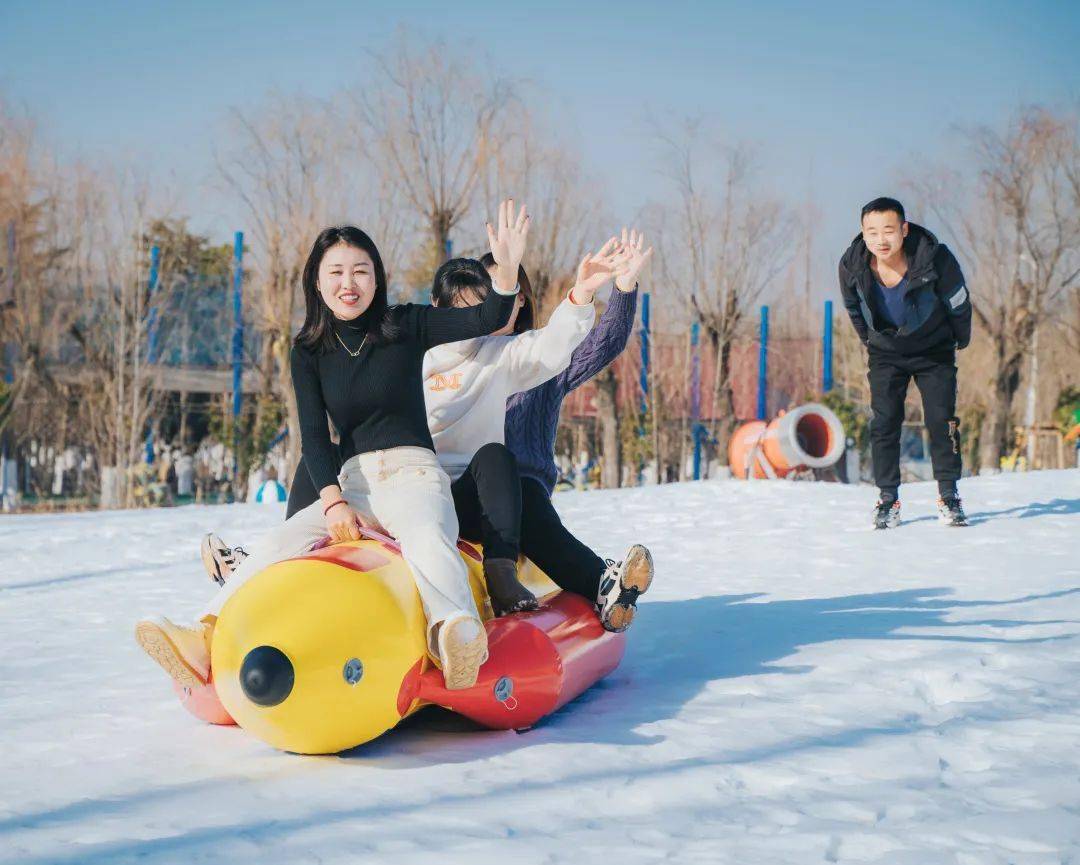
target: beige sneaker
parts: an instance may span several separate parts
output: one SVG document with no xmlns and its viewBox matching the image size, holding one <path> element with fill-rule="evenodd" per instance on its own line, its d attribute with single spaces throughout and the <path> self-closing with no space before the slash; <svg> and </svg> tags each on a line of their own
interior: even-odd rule
<svg viewBox="0 0 1080 865">
<path fill-rule="evenodd" d="M 480 620 L 468 615 L 462 615 L 443 622 L 439 628 L 438 639 L 438 653 L 444 677 L 445 685 L 448 690 L 460 690 L 475 686 L 479 670 L 488 657 L 486 631 Z"/>
<path fill-rule="evenodd" d="M 199 622 L 194 628 L 179 626 L 164 618 L 140 621 L 136 626 L 135 635 L 137 641 L 147 654 L 164 669 L 182 686 L 190 688 L 205 685 L 209 677 L 210 667 L 210 644 L 213 628 L 211 624 Z"/>
</svg>

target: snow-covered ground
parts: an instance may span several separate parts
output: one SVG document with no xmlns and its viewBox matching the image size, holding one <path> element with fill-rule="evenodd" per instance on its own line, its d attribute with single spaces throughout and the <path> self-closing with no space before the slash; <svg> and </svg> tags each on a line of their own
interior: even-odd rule
<svg viewBox="0 0 1080 865">
<path fill-rule="evenodd" d="M 642 605 L 625 662 L 612 676 L 530 733 L 479 731 L 444 711 L 423 714 L 375 742 L 339 757 L 302 757 L 276 752 L 237 729 L 203 726 L 180 708 L 162 671 L 141 654 L 132 637 L 132 623 L 144 613 L 192 614 L 211 589 L 198 561 L 197 542 L 206 529 L 242 542 L 281 519 L 277 509 L 243 506 L 0 518 L 0 861 L 16 863 L 237 862 L 279 863 L 736 863 L 1080 863 L 1080 471 L 975 478 L 961 485 L 973 527 L 945 530 L 932 519 L 933 489 L 928 483 L 904 488 L 905 526 L 882 534 L 867 530 L 873 490 L 835 485 L 721 482 L 557 495 L 558 510 L 585 540 L 610 556 L 637 539 L 653 549 L 659 580 Z"/>
</svg>

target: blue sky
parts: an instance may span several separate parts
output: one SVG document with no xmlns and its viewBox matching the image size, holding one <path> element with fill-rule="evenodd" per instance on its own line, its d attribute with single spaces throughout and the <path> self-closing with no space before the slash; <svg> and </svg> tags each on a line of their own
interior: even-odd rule
<svg viewBox="0 0 1080 865">
<path fill-rule="evenodd" d="M 806 200 L 809 183 L 821 220 L 815 271 L 825 275 L 857 228 L 857 207 L 873 196 L 896 190 L 896 180 L 924 163 L 957 154 L 956 127 L 1003 123 L 1020 104 L 1077 105 L 1080 93 L 1080 4 L 1059 2 L 759 3 L 702 2 L 501 4 L 493 2 L 424 3 L 296 2 L 228 3 L 2 2 L 0 6 L 0 92 L 36 116 L 46 139 L 64 155 L 131 160 L 155 177 L 172 178 L 189 196 L 181 202 L 196 227 L 227 239 L 240 211 L 235 202 L 203 185 L 213 176 L 212 154 L 230 107 L 256 104 L 270 88 L 326 96 L 343 83 L 362 81 L 369 62 L 365 50 L 386 46 L 400 26 L 471 55 L 498 72 L 526 80 L 546 99 L 545 111 L 567 140 L 581 148 L 588 169 L 605 183 L 616 219 L 631 219 L 646 202 L 664 194 L 651 118 L 700 117 L 730 141 L 746 141 L 755 150 L 764 186 L 797 205 Z"/>
</svg>

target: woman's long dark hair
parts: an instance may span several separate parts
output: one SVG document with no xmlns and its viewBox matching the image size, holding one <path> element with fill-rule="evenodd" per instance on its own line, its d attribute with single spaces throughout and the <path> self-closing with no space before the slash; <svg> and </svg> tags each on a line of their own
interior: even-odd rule
<svg viewBox="0 0 1080 865">
<path fill-rule="evenodd" d="M 518 274 L 518 286 L 525 303 L 518 313 L 513 332 L 519 334 L 535 328 L 535 308 L 536 304 L 528 275 L 523 266 L 519 265 Z M 486 273 L 496 266 L 492 253 L 488 252 L 481 257 L 480 262 Z"/>
<path fill-rule="evenodd" d="M 387 298 L 387 281 L 384 265 L 376 245 L 367 233 L 351 225 L 326 228 L 316 238 L 303 270 L 302 283 L 306 309 L 304 323 L 295 339 L 295 343 L 310 350 L 332 351 L 336 346 L 333 327 L 334 315 L 322 298 L 318 288 L 318 273 L 321 262 L 327 250 L 339 244 L 344 244 L 367 252 L 374 264 L 376 288 L 370 304 L 363 314 L 371 323 L 368 337 L 373 344 L 383 344 L 397 340 L 401 331 L 395 323 Z"/>
</svg>

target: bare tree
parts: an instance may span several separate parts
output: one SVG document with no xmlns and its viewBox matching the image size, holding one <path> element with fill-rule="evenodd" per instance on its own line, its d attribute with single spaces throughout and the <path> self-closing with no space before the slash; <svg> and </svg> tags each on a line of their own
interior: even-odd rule
<svg viewBox="0 0 1080 865">
<path fill-rule="evenodd" d="M 163 396 L 150 348 L 175 284 L 169 275 L 176 267 L 173 250 L 167 250 L 160 263 L 158 280 L 150 282 L 149 184 L 130 173 L 98 174 L 82 169 L 73 173 L 66 220 L 75 229 L 69 234 L 70 270 L 67 276 L 78 295 L 78 314 L 66 331 L 78 349 L 78 364 L 66 364 L 61 370 L 78 385 L 77 418 L 83 438 L 97 456 L 101 470 L 103 506 L 122 506 L 134 504 L 134 468 L 141 464 L 145 440 L 160 414 Z"/>
<path fill-rule="evenodd" d="M 525 264 L 537 302 L 537 319 L 544 322 L 552 309 L 563 299 L 573 283 L 577 266 L 586 251 L 598 249 L 606 238 L 602 233 L 600 197 L 595 182 L 588 178 L 574 153 L 556 144 L 543 144 L 548 137 L 533 125 L 531 116 L 516 108 L 512 114 L 516 132 L 493 155 L 483 179 L 484 202 L 488 213 L 494 213 L 499 201 L 510 195 L 527 204 L 532 221 Z"/>
<path fill-rule="evenodd" d="M 754 303 L 788 263 L 790 255 L 786 250 L 791 219 L 779 202 L 766 198 L 753 185 L 753 165 L 745 147 L 704 146 L 699 125 L 690 121 L 676 137 L 663 133 L 659 136 L 667 152 L 667 173 L 675 191 L 675 206 L 661 245 L 660 266 L 665 282 L 688 303 L 716 357 L 713 398 L 722 420 L 712 422 L 712 436 L 717 439 L 719 453 L 724 456 L 735 421 L 731 369 L 733 346 Z M 703 158 L 711 158 L 716 177 L 710 179 L 702 166 Z"/>
<path fill-rule="evenodd" d="M 32 452 L 35 459 L 23 463 L 30 474 L 23 479 L 33 492 L 44 492 L 52 475 L 52 460 L 78 432 L 78 426 L 72 422 L 73 387 L 59 374 L 68 329 L 80 310 L 70 278 L 73 264 L 72 235 L 79 227 L 73 225 L 67 204 L 72 190 L 72 178 L 62 171 L 36 138 L 33 122 L 10 111 L 0 102 L 0 317 L 0 345 L 4 350 L 0 363 L 9 380 L 0 384 L 0 437 L 9 456 L 15 451 Z"/>
<path fill-rule="evenodd" d="M 1068 127 L 1068 133 L 1059 138 L 1056 158 L 1067 180 L 1071 206 L 1074 212 L 1080 213 L 1080 149 L 1077 145 L 1077 136 L 1074 113 L 1072 125 Z M 1073 355 L 1072 369 L 1080 376 L 1080 281 L 1074 280 L 1061 317 L 1062 330 Z"/>
<path fill-rule="evenodd" d="M 65 253 L 57 232 L 60 184 L 49 161 L 36 142 L 33 124 L 26 118 L 14 116 L 0 102 L 0 239 L 3 243 L 3 270 L 0 274 L 0 342 L 10 354 L 2 362 L 12 364 L 12 381 L 0 406 L 0 430 L 4 429 L 35 395 L 45 395 L 54 385 L 48 361 L 54 357 L 65 325 L 72 313 L 72 305 L 57 288 L 57 276 L 63 266 Z"/>
<path fill-rule="evenodd" d="M 978 172 L 972 197 L 963 196 L 963 175 L 953 171 L 943 181 L 915 185 L 933 212 L 952 229 L 968 275 L 975 319 L 991 345 L 986 415 L 981 438 L 980 463 L 993 468 L 1012 446 L 1013 403 L 1028 361 L 1035 354 L 1039 331 L 1062 312 L 1069 292 L 1075 292 L 1080 272 L 1080 222 L 1069 166 L 1076 166 L 1076 121 L 1058 117 L 1043 109 L 1029 109 L 1018 115 L 1003 134 L 984 126 L 967 135 Z"/>
<path fill-rule="evenodd" d="M 509 127 L 505 113 L 511 102 L 511 88 L 505 80 L 484 80 L 469 62 L 440 42 L 416 47 L 402 36 L 388 53 L 375 55 L 375 75 L 353 91 L 359 119 L 358 140 L 363 140 L 376 164 L 381 167 L 401 206 L 406 205 L 427 234 L 433 261 L 442 262 L 448 254 L 451 233 L 469 213 L 485 169 L 498 152 Z"/>
<path fill-rule="evenodd" d="M 300 452 L 298 409 L 291 384 L 289 357 L 295 320 L 302 303 L 300 289 L 303 266 L 315 235 L 328 224 L 328 214 L 344 211 L 348 187 L 341 183 L 340 144 L 324 106 L 309 100 L 273 95 L 261 109 L 247 114 L 235 109 L 232 114 L 236 146 L 217 162 L 223 180 L 244 204 L 249 220 L 253 267 L 251 317 L 262 336 L 261 355 L 255 359 L 265 393 L 273 393 L 285 406 L 289 431 L 288 460 L 290 468 L 298 463 Z"/>
</svg>

